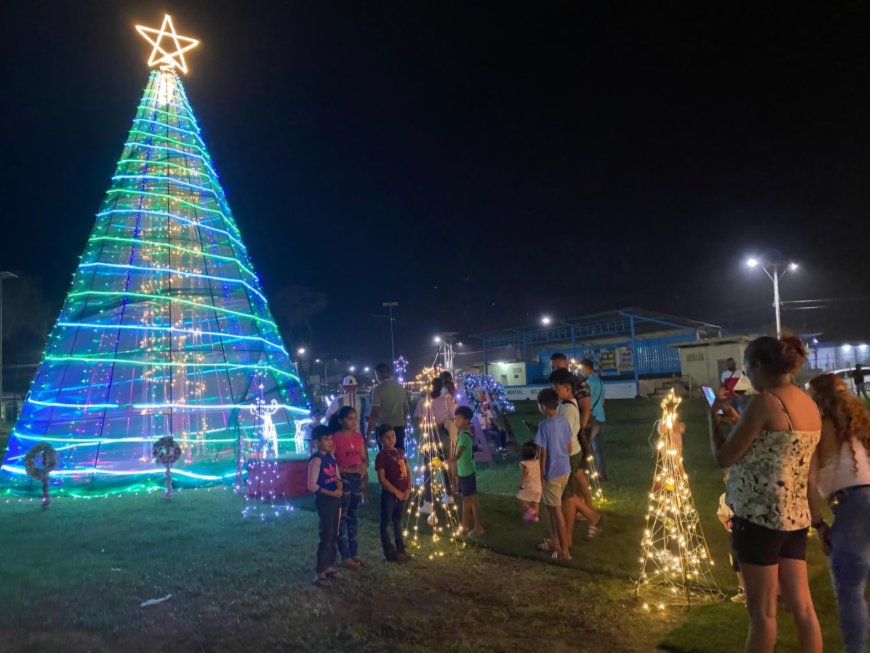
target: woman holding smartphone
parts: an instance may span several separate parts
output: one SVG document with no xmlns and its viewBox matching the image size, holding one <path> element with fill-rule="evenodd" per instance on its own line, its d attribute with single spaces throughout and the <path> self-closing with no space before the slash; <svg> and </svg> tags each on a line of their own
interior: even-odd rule
<svg viewBox="0 0 870 653">
<path fill-rule="evenodd" d="M 816 404 L 791 381 L 791 375 L 802 366 L 807 353 L 798 337 L 763 337 L 752 340 L 745 352 L 744 372 L 759 395 L 752 396 L 741 416 L 735 410 L 723 390 L 712 406 L 713 426 L 710 445 L 719 466 L 731 468 L 726 488 L 726 504 L 734 513 L 732 520 L 732 540 L 744 577 L 750 624 L 745 650 L 749 653 L 774 653 L 777 636 L 777 592 L 779 588 L 795 620 L 802 653 L 822 652 L 822 639 L 809 588 L 805 554 L 808 529 L 811 523 L 808 495 L 810 463 L 820 438 L 821 420 Z M 723 423 L 734 424 L 727 438 L 721 428 Z"/>
</svg>

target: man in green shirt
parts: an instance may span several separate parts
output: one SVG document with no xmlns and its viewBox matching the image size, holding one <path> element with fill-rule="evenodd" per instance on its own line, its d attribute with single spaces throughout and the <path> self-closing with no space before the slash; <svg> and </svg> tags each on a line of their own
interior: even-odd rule
<svg viewBox="0 0 870 653">
<path fill-rule="evenodd" d="M 476 479 L 473 455 L 473 442 L 470 431 L 471 422 L 473 418 L 473 411 L 467 406 L 459 406 L 455 411 L 455 418 L 454 423 L 458 431 L 457 444 L 454 452 L 448 462 L 456 464 L 460 491 L 462 495 L 462 518 L 461 527 L 464 534 L 471 539 L 475 539 L 484 534 L 481 523 L 479 499 L 476 490 Z"/>
<path fill-rule="evenodd" d="M 396 436 L 396 442 L 395 447 L 404 451 L 405 430 L 407 419 L 410 413 L 407 393 L 404 387 L 393 379 L 390 367 L 384 363 L 379 363 L 375 369 L 378 381 L 378 385 L 372 390 L 371 405 L 371 411 L 368 422 L 368 434 L 372 433 L 382 425 L 392 426 Z M 381 444 L 378 440 L 377 444 L 380 450 Z"/>
</svg>

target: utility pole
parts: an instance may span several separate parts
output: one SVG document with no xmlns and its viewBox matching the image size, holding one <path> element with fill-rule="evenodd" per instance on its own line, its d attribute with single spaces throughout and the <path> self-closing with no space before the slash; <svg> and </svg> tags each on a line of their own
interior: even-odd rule
<svg viewBox="0 0 870 653">
<path fill-rule="evenodd" d="M 454 369 L 454 346 L 458 332 L 442 332 L 440 339 L 443 360 L 445 370 L 452 372 Z"/>
<path fill-rule="evenodd" d="M 373 317 L 384 318 L 389 320 L 390 328 L 391 354 L 393 363 L 396 359 L 394 340 L 394 325 L 393 308 L 398 307 L 400 303 L 393 301 L 389 302 L 382 302 L 382 306 L 388 309 L 389 315 L 373 315 Z"/>
<path fill-rule="evenodd" d="M 17 279 L 17 275 L 7 271 L 2 271 L 0 274 L 0 423 L 5 423 L 6 415 L 6 405 L 3 399 L 3 366 L 2 362 L 3 344 L 3 295 L 2 293 L 3 281 L 7 279 Z"/>
</svg>

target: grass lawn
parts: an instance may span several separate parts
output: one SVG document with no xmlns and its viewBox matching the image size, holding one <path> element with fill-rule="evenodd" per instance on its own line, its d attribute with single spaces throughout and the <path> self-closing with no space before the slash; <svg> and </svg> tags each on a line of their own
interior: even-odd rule
<svg viewBox="0 0 870 653">
<path fill-rule="evenodd" d="M 652 401 L 609 401 L 607 436 L 611 483 L 606 486 L 608 519 L 603 537 L 587 542 L 578 529 L 572 562 L 551 564 L 534 548 L 546 526 L 523 524 L 515 498 L 519 467 L 514 456 L 478 473 L 486 535 L 482 545 L 431 562 L 421 556 L 404 566 L 382 564 L 377 536 L 376 488 L 362 514 L 361 545 L 370 566 L 323 590 L 310 585 L 317 526 L 308 500 L 289 514 L 265 523 L 241 517 L 241 499 L 223 488 L 179 492 L 170 504 L 154 493 L 95 499 L 57 498 L 45 513 L 36 502 L 0 502 L 0 651 L 240 651 L 519 651 L 534 646 L 546 651 L 657 651 L 733 652 L 741 649 L 747 626 L 745 608 L 728 602 L 685 611 L 676 607 L 654 615 L 644 612 L 633 596 L 631 578 L 638 570 L 639 545 L 654 462 L 648 438 L 659 408 Z M 727 563 L 727 536 L 714 515 L 723 482 L 709 454 L 703 403 L 684 402 L 680 416 L 689 424 L 685 440 L 686 466 L 722 587 L 732 592 L 736 583 Z M 810 542 L 810 574 L 828 651 L 840 648 L 832 592 L 818 544 Z M 787 614 L 781 615 L 781 650 L 796 650 L 794 631 Z M 530 437 L 518 418 L 532 416 L 532 405 L 521 405 L 512 420 L 519 437 Z M 172 593 L 171 601 L 141 609 L 141 601 Z"/>
</svg>

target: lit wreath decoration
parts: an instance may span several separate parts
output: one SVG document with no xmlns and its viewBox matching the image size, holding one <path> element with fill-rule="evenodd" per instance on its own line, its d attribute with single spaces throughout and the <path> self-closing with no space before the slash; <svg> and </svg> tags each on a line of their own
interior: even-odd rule
<svg viewBox="0 0 870 653">
<path fill-rule="evenodd" d="M 155 461 L 165 466 L 166 470 L 165 492 L 164 495 L 166 499 L 171 499 L 172 492 L 171 471 L 171 467 L 181 456 L 181 447 L 177 444 L 172 436 L 165 436 L 154 442 L 152 450 L 153 457 Z"/>
<path fill-rule="evenodd" d="M 28 476 L 36 480 L 40 481 L 42 485 L 43 495 L 41 504 L 43 509 L 47 508 L 50 502 L 48 489 L 50 472 L 57 466 L 57 452 L 49 443 L 39 443 L 31 448 L 26 454 L 24 460 L 26 472 Z"/>
<path fill-rule="evenodd" d="M 153 457 L 155 461 L 165 466 L 170 466 L 176 462 L 181 456 L 181 447 L 177 444 L 172 436 L 165 436 L 154 442 L 152 450 Z"/>
<path fill-rule="evenodd" d="M 50 472 L 57 466 L 57 452 L 50 444 L 44 443 L 39 443 L 31 448 L 26 454 L 24 461 L 27 475 L 35 480 L 44 481 L 48 479 Z M 41 464 L 37 462 L 41 456 Z"/>
</svg>

